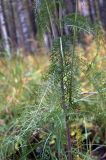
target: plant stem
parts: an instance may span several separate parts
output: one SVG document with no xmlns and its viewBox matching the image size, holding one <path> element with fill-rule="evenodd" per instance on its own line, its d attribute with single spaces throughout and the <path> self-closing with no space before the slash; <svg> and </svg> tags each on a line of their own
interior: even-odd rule
<svg viewBox="0 0 106 160">
<path fill-rule="evenodd" d="M 61 73 L 61 80 L 60 78 L 61 83 L 61 87 L 62 97 L 62 102 L 61 100 L 62 104 L 62 107 L 64 111 L 65 115 L 66 130 L 67 138 L 67 146 L 68 160 L 72 160 L 72 151 L 71 138 L 70 133 L 69 120 L 69 116 L 67 114 L 67 107 L 65 103 L 65 99 L 64 84 L 64 56 L 62 42 L 62 37 L 60 37 L 60 53 L 61 51 L 60 55 L 60 59 Z"/>
<path fill-rule="evenodd" d="M 67 135 L 67 146 L 68 156 L 68 160 L 72 160 L 72 147 L 71 142 L 70 129 L 68 121 L 69 117 L 67 115 L 66 120 L 66 127 L 67 131 L 66 129 Z"/>
</svg>

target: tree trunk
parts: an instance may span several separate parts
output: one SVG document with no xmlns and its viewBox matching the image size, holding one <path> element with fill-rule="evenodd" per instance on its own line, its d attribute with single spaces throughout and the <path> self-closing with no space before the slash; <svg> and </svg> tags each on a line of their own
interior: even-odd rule
<svg viewBox="0 0 106 160">
<path fill-rule="evenodd" d="M 8 32 L 10 45 L 12 50 L 15 51 L 16 49 L 17 40 L 16 37 L 16 32 L 15 21 L 13 9 L 14 5 L 13 7 L 13 0 L 8 0 L 10 1 L 4 1 L 4 4 L 5 8 L 4 6 L 5 17 L 6 25 Z"/>
<path fill-rule="evenodd" d="M 7 30 L 6 24 L 4 16 L 4 14 L 3 10 L 4 12 L 3 7 L 3 2 L 4 1 L 0 0 L 0 21 L 2 36 L 3 44 L 6 52 L 7 52 L 9 56 L 10 54 L 10 48 L 8 35 Z"/>
<path fill-rule="evenodd" d="M 100 9 L 100 18 L 104 28 L 106 31 L 106 0 L 103 0 L 103 2 L 101 2 Z"/>
</svg>

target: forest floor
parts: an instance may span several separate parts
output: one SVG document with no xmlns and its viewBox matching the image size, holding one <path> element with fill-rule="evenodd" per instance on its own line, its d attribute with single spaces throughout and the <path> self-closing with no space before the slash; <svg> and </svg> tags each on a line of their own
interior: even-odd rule
<svg viewBox="0 0 106 160">
<path fill-rule="evenodd" d="M 66 160 L 66 143 L 65 139 L 64 118 L 63 111 L 59 107 L 59 98 L 58 100 L 59 94 L 58 89 L 53 86 L 52 82 L 48 80 L 48 76 L 46 74 L 46 78 L 42 78 L 47 72 L 50 65 L 49 58 L 46 56 L 37 56 L 33 57 L 31 56 L 25 57 L 17 56 L 11 59 L 5 58 L 0 58 L 0 160 L 22 160 L 20 159 L 37 160 Z M 78 105 L 80 106 L 75 106 L 75 110 L 74 121 L 70 122 L 70 134 L 72 142 L 73 150 L 73 160 L 106 160 L 106 104 L 105 100 L 106 93 L 100 94 L 100 96 L 96 96 L 99 90 L 92 92 L 92 85 L 86 79 L 82 73 L 81 77 L 82 81 L 82 93 L 81 91 L 83 97 L 92 97 L 91 99 L 87 99 L 82 103 Z M 91 75 L 91 78 L 95 76 L 95 85 L 103 84 L 100 89 L 105 89 L 106 83 L 106 78 L 104 74 L 106 69 L 106 61 L 105 52 L 106 50 L 104 41 L 101 41 L 99 50 L 97 50 L 96 44 L 92 42 L 85 50 L 81 47 L 77 47 L 78 52 L 87 52 L 81 57 L 82 63 L 92 64 L 98 51 L 99 52 L 99 56 L 97 60 L 97 65 L 92 65 L 96 68 Z"/>
</svg>

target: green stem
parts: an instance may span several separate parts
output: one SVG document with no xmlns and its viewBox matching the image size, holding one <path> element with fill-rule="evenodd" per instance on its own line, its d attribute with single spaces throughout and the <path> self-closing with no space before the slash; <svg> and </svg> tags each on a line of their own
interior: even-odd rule
<svg viewBox="0 0 106 160">
<path fill-rule="evenodd" d="M 49 17 L 51 27 L 54 39 L 56 38 L 56 36 L 53 26 L 54 26 L 51 13 L 49 7 L 48 2 L 47 4 L 47 0 L 45 0 L 45 2 L 47 10 Z"/>
<path fill-rule="evenodd" d="M 60 52 L 61 50 L 60 58 L 61 72 L 61 77 L 60 82 L 61 80 L 61 85 L 62 99 L 62 107 L 64 111 L 65 115 L 66 128 L 67 140 L 67 146 L 68 160 L 72 160 L 72 151 L 71 138 L 70 133 L 69 120 L 69 116 L 67 114 L 67 107 L 65 103 L 65 99 L 64 84 L 64 60 L 63 55 L 64 55 L 62 43 L 62 37 L 60 37 Z"/>
</svg>

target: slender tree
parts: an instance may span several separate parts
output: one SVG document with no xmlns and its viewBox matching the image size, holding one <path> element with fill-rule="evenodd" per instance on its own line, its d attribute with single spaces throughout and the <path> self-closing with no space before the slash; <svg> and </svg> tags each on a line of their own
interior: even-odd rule
<svg viewBox="0 0 106 160">
<path fill-rule="evenodd" d="M 3 43 L 5 49 L 8 54 L 10 54 L 10 49 L 9 40 L 8 36 L 6 23 L 4 15 L 3 2 L 3 0 L 0 0 L 0 19 L 1 31 Z"/>
<path fill-rule="evenodd" d="M 8 33 L 9 39 L 11 50 L 12 52 L 12 50 L 15 51 L 17 43 L 16 35 L 16 31 L 15 20 L 13 8 L 14 8 L 13 4 L 13 0 L 8 0 L 10 1 L 3 1 L 4 3 L 4 9 L 5 17 L 6 25 Z"/>
</svg>

